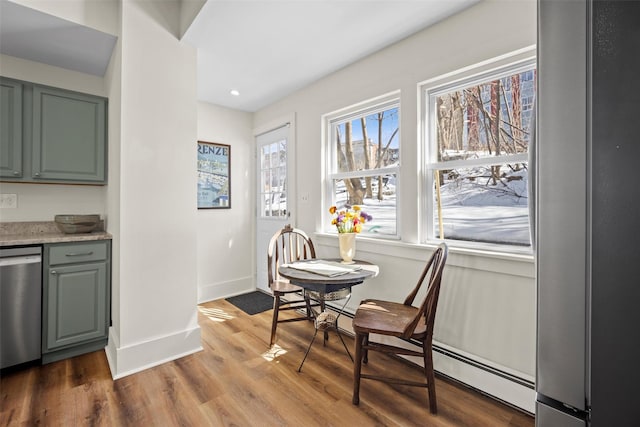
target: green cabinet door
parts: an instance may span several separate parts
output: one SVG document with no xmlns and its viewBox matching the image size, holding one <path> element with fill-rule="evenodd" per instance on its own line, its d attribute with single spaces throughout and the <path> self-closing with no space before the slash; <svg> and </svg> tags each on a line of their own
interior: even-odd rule
<svg viewBox="0 0 640 427">
<path fill-rule="evenodd" d="M 110 319 L 111 288 L 110 255 L 111 242 L 107 240 L 45 244 L 43 254 L 43 267 L 42 362 L 49 363 L 104 348 L 107 344 Z"/>
<path fill-rule="evenodd" d="M 46 181 L 54 180 L 105 183 L 106 145 L 106 100 L 102 98 L 53 88 L 35 85 L 33 89 L 32 156 L 32 179 Z"/>
<path fill-rule="evenodd" d="M 106 311 L 107 291 L 107 266 L 105 262 L 63 266 L 49 268 L 45 300 L 47 305 L 45 351 L 104 337 L 107 335 L 107 315 Z"/>
<path fill-rule="evenodd" d="M 0 79 L 0 177 L 20 178 L 23 174 L 22 169 L 22 84 L 8 79 Z"/>
</svg>

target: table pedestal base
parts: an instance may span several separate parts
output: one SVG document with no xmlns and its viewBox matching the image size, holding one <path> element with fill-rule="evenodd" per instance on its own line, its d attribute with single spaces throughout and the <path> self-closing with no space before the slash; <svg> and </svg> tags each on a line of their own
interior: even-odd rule
<svg viewBox="0 0 640 427">
<path fill-rule="evenodd" d="M 328 338 L 327 332 L 332 329 L 335 330 L 352 362 L 355 361 L 354 360 L 338 328 L 338 319 L 351 298 L 350 288 L 349 292 L 342 307 L 338 310 L 337 314 L 324 310 L 320 313 L 315 315 L 314 323 L 315 329 L 313 337 L 306 351 L 298 370 L 300 372 L 316 338 L 318 331 L 324 331 L 324 346 Z M 320 298 L 324 297 L 322 294 Z M 323 302 L 327 301 L 326 298 Z"/>
</svg>

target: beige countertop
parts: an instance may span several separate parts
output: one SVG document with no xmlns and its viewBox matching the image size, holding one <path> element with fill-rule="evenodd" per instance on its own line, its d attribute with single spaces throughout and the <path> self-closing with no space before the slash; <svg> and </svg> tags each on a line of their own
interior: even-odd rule
<svg viewBox="0 0 640 427">
<path fill-rule="evenodd" d="M 108 240 L 112 239 L 112 234 L 102 231 L 105 225 L 101 223 L 100 231 L 94 231 L 89 233 L 67 234 L 60 232 L 53 221 L 42 221 L 40 222 L 0 222 L 0 247 L 23 245 L 32 245 L 48 243 L 57 243 L 83 241 L 102 240 Z"/>
</svg>

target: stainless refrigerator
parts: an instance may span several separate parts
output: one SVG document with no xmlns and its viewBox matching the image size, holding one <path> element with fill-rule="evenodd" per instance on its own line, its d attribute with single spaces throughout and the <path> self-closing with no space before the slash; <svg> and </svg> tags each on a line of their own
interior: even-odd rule
<svg viewBox="0 0 640 427">
<path fill-rule="evenodd" d="M 640 1 L 556 0 L 538 0 L 538 78 L 536 158 L 535 239 L 537 270 L 537 322 L 536 425 L 541 427 L 560 426 L 640 426 L 640 286 L 640 127 Z"/>
</svg>

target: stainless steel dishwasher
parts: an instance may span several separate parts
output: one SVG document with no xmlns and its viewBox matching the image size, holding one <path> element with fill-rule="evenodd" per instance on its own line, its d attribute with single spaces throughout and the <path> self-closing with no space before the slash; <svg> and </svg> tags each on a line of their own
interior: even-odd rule
<svg viewBox="0 0 640 427">
<path fill-rule="evenodd" d="M 41 247 L 14 248 L 0 249 L 0 369 L 41 358 L 41 317 L 42 309 L 41 305 L 42 291 Z"/>
</svg>

